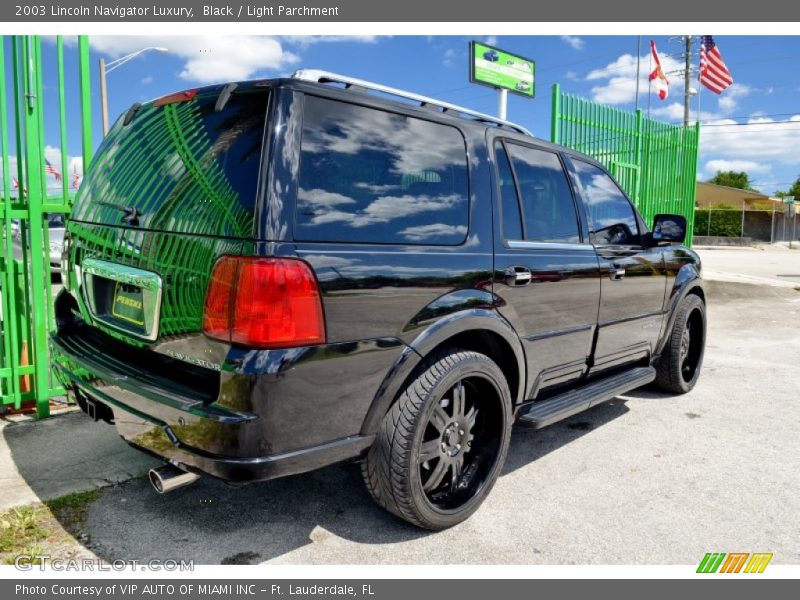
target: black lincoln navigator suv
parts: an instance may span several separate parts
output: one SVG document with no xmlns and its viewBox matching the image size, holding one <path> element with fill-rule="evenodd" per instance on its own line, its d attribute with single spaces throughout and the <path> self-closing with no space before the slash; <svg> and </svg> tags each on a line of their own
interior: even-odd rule
<svg viewBox="0 0 800 600">
<path fill-rule="evenodd" d="M 486 497 L 503 467 L 513 423 L 535 430 L 650 382 L 674 393 L 688 392 L 698 379 L 705 345 L 705 299 L 697 254 L 682 246 L 687 220 L 677 215 L 657 215 L 651 231 L 605 167 L 583 154 L 542 141 L 514 124 L 405 92 L 316 71 L 301 71 L 291 78 L 230 84 L 183 91 L 131 108 L 117 120 L 90 167 L 68 224 L 62 261 L 65 288 L 56 299 L 57 331 L 51 339 L 57 372 L 86 414 L 114 424 L 126 442 L 165 461 L 149 475 L 161 493 L 208 475 L 235 483 L 272 479 L 351 459 L 360 460 L 367 488 L 378 505 L 420 527 L 440 530 L 468 518 Z"/>
</svg>

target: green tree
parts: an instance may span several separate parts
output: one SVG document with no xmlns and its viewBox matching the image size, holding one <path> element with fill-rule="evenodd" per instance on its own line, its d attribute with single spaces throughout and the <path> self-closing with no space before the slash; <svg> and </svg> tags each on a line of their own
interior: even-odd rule
<svg viewBox="0 0 800 600">
<path fill-rule="evenodd" d="M 746 190 L 752 190 L 748 174 L 743 171 L 739 172 L 735 171 L 717 171 L 714 177 L 713 177 L 707 182 L 712 184 L 736 188 Z"/>
<path fill-rule="evenodd" d="M 795 197 L 795 202 L 800 201 L 800 175 L 798 177 L 790 189 L 787 195 L 791 195 Z"/>
</svg>

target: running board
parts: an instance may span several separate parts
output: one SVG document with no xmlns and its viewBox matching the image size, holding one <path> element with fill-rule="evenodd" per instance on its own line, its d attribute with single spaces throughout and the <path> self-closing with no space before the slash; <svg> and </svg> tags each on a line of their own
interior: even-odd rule
<svg viewBox="0 0 800 600">
<path fill-rule="evenodd" d="M 656 373 L 655 369 L 651 367 L 639 367 L 592 382 L 579 388 L 568 391 L 549 399 L 524 405 L 519 410 L 517 414 L 517 422 L 520 426 L 536 429 L 540 429 L 585 410 L 593 406 L 610 400 L 619 395 L 649 383 L 655 379 Z"/>
</svg>

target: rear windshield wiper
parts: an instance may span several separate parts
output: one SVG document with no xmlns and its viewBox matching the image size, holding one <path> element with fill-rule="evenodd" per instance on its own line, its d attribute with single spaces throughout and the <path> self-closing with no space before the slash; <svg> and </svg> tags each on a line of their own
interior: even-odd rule
<svg viewBox="0 0 800 600">
<path fill-rule="evenodd" d="M 143 216 L 142 211 L 135 207 L 131 207 L 112 203 L 104 201 L 97 201 L 100 205 L 117 210 L 123 213 L 122 221 L 130 225 L 135 226 L 139 226 L 139 218 Z"/>
</svg>

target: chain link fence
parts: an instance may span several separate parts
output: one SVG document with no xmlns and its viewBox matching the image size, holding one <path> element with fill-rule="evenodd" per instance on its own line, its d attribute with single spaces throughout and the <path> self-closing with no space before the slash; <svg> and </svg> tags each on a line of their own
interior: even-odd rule
<svg viewBox="0 0 800 600">
<path fill-rule="evenodd" d="M 792 205 L 783 204 L 767 208 L 743 207 L 739 209 L 732 207 L 722 207 L 707 209 L 695 209 L 694 241 L 701 244 L 710 241 L 706 238 L 726 238 L 731 243 L 747 244 L 753 242 L 771 243 L 797 240 L 800 235 L 800 216 Z"/>
</svg>

